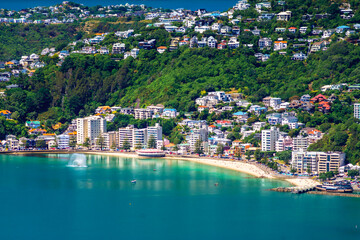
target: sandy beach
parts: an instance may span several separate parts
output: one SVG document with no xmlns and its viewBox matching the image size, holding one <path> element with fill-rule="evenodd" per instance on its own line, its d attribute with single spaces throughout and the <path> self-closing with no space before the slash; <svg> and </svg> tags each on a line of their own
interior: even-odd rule
<svg viewBox="0 0 360 240">
<path fill-rule="evenodd" d="M 263 170 L 254 164 L 236 161 L 222 160 L 218 159 L 202 158 L 187 157 L 175 156 L 168 156 L 163 159 L 181 160 L 188 161 L 219 167 L 225 168 L 237 171 L 251 175 L 256 177 L 263 178 L 275 179 L 284 180 L 290 183 L 295 186 L 301 187 L 317 185 L 320 183 L 312 179 L 304 178 L 278 178 L 270 173 Z M 139 158 L 139 156 L 135 153 L 110 152 L 85 152 L 83 153 L 90 154 L 102 155 L 122 157 Z"/>
<path fill-rule="evenodd" d="M 307 178 L 303 178 L 291 177 L 287 178 L 283 176 L 278 176 L 265 168 L 266 167 L 259 166 L 254 163 L 243 162 L 209 158 L 200 158 L 192 156 L 171 156 L 167 155 L 164 159 L 189 161 L 213 166 L 218 167 L 225 168 L 237 171 L 261 178 L 277 179 L 286 181 L 295 186 L 300 187 L 305 187 L 314 186 L 320 184 L 319 182 L 312 179 Z M 18 155 L 25 154 L 48 154 L 55 153 L 64 154 L 79 153 L 100 155 L 133 158 L 141 158 L 136 153 L 132 152 L 123 152 L 101 151 L 20 151 L 18 152 L 0 152 L 6 154 L 14 154 Z"/>
</svg>

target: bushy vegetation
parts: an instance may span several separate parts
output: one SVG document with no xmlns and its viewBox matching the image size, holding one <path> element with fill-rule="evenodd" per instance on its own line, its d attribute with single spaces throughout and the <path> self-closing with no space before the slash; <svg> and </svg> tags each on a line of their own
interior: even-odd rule
<svg viewBox="0 0 360 240">
<path fill-rule="evenodd" d="M 23 24 L 8 24 L 10 25 L 0 24 L 0 60 L 5 61 L 13 59 L 19 59 L 23 55 L 29 55 L 32 53 L 38 53 L 46 47 L 57 47 L 65 44 L 65 47 L 71 40 L 75 40 L 82 37 L 80 30 L 78 32 L 78 25 L 74 23 L 75 24 L 60 24 L 56 25 L 34 24 L 27 25 Z"/>
</svg>

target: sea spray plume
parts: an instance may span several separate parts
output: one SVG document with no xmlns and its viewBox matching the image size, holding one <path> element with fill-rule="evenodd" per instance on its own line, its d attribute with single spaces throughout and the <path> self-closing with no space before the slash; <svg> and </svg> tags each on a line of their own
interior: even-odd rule
<svg viewBox="0 0 360 240">
<path fill-rule="evenodd" d="M 88 167 L 86 163 L 86 156 L 83 154 L 72 154 L 70 157 L 70 159 L 68 163 L 67 167 Z"/>
</svg>

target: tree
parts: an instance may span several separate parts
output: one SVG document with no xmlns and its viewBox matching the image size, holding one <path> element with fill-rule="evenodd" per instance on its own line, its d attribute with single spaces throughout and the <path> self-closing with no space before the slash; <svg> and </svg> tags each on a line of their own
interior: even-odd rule
<svg viewBox="0 0 360 240">
<path fill-rule="evenodd" d="M 278 152 L 277 151 L 276 156 L 279 157 L 279 160 L 284 161 L 286 165 L 287 164 L 288 164 L 290 159 L 291 159 L 292 154 L 291 151 L 284 151 L 280 152 Z"/>
<path fill-rule="evenodd" d="M 224 151 L 224 145 L 222 144 L 218 144 L 217 146 L 216 153 L 221 156 L 223 155 Z"/>
<path fill-rule="evenodd" d="M 359 176 L 359 170 L 349 170 L 348 172 L 348 176 L 352 178 L 356 176 Z"/>
<path fill-rule="evenodd" d="M 111 146 L 111 150 L 115 151 L 114 150 L 116 149 L 116 145 L 114 141 Z"/>
<path fill-rule="evenodd" d="M 245 152 L 247 160 L 250 161 L 251 159 L 251 152 L 250 151 L 246 151 L 246 154 Z"/>
<path fill-rule="evenodd" d="M 135 149 L 142 149 L 143 148 L 143 144 L 141 142 L 137 142 L 135 145 Z"/>
<path fill-rule="evenodd" d="M 18 111 L 16 111 L 11 114 L 11 119 L 18 120 L 20 117 L 20 115 Z"/>
<path fill-rule="evenodd" d="M 261 152 L 258 148 L 257 150 L 255 150 L 254 156 L 256 161 L 260 161 L 261 159 Z"/>
<path fill-rule="evenodd" d="M 131 147 L 130 143 L 126 138 L 123 143 L 122 149 L 127 150 L 129 150 Z"/>
<path fill-rule="evenodd" d="M 73 150 L 76 146 L 77 142 L 75 138 L 71 138 L 69 144 L 69 145 Z"/>
<path fill-rule="evenodd" d="M 173 147 L 173 151 L 177 151 L 175 152 L 179 151 L 179 149 L 178 145 L 176 145 Z"/>
<path fill-rule="evenodd" d="M 241 158 L 241 149 L 238 147 L 235 148 L 234 157 L 235 157 L 239 159 Z"/>
<path fill-rule="evenodd" d="M 46 140 L 37 140 L 36 143 L 36 148 L 43 149 L 47 147 L 47 145 L 45 141 Z"/>
<path fill-rule="evenodd" d="M 154 136 L 155 135 L 150 135 L 148 142 L 148 148 L 152 149 L 156 148 L 156 147 L 157 143 L 156 145 L 156 140 Z"/>
<path fill-rule="evenodd" d="M 293 174 L 297 172 L 298 171 L 294 168 L 291 168 L 290 172 Z"/>
<path fill-rule="evenodd" d="M 319 175 L 319 179 L 323 181 L 326 180 L 333 178 L 335 176 L 336 172 L 328 171 L 330 172 L 320 173 Z"/>
<path fill-rule="evenodd" d="M 100 135 L 97 141 L 97 145 L 100 146 L 100 150 L 103 150 L 104 142 L 104 137 Z"/>
<path fill-rule="evenodd" d="M 29 144 L 27 140 L 22 140 L 21 142 L 21 146 L 25 149 L 27 149 L 29 146 Z"/>
<path fill-rule="evenodd" d="M 203 154 L 203 149 L 202 142 L 199 138 L 197 141 L 196 139 L 195 146 L 195 151 L 193 151 L 197 154 Z"/>
<path fill-rule="evenodd" d="M 88 138 L 86 138 L 84 144 L 83 142 L 83 146 L 87 148 L 88 150 L 90 146 L 90 139 Z"/>
</svg>

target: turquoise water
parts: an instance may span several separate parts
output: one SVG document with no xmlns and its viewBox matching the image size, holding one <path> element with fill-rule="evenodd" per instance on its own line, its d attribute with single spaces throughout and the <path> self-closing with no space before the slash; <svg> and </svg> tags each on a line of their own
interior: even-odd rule
<svg viewBox="0 0 360 240">
<path fill-rule="evenodd" d="M 297 195 L 266 191 L 270 188 L 288 185 L 283 182 L 260 179 L 229 170 L 182 161 L 160 159 L 156 160 L 144 160 L 103 156 L 87 156 L 88 168 L 72 168 L 66 167 L 70 155 L 14 156 L 0 155 L 0 239 L 77 239 L 208 239 L 360 239 L 360 199 L 313 195 Z M 130 184 L 133 178 L 137 179 L 137 184 Z"/>
<path fill-rule="evenodd" d="M 171 0 L 74 0 L 73 2 L 81 3 L 87 6 L 104 5 L 102 6 L 121 4 L 129 3 L 130 4 L 145 4 L 146 6 L 168 8 L 172 9 L 181 8 L 196 10 L 200 8 L 204 8 L 211 11 L 219 10 L 224 11 L 234 6 L 238 1 L 236 0 L 225 0 L 220 2 L 213 0 L 199 0 L 193 1 L 187 0 L 183 1 Z M 38 6 L 48 6 L 62 3 L 62 0 L 31 0 L 33 1 L 25 0 L 18 0 L 8 1 L 2 0 L 0 3 L 0 8 L 19 10 L 24 8 L 28 8 Z"/>
</svg>

